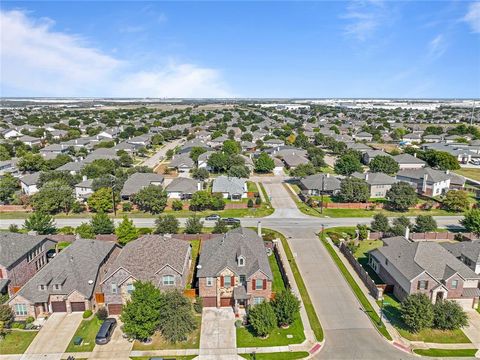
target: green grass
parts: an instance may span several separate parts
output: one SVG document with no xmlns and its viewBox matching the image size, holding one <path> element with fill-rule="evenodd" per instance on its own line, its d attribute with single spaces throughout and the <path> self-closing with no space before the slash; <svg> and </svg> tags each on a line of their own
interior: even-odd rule
<svg viewBox="0 0 480 360">
<path fill-rule="evenodd" d="M 286 289 L 280 270 L 279 264 L 277 263 L 276 258 L 274 254 L 273 254 L 268 257 L 271 270 L 272 270 L 273 276 L 273 280 L 272 291 L 276 292 L 277 293 L 282 291 Z"/>
<path fill-rule="evenodd" d="M 480 181 L 480 169 L 468 168 L 462 168 L 458 170 L 453 171 L 456 173 L 463 176 L 470 178 L 474 180 Z"/>
<path fill-rule="evenodd" d="M 364 309 L 366 314 L 369 316 L 372 322 L 383 336 L 389 340 L 393 340 L 384 325 L 379 325 L 380 321 L 379 315 L 367 298 L 338 255 L 335 251 L 331 244 L 326 240 L 324 234 L 320 235 L 320 240 L 326 248 L 332 258 L 343 275 L 345 279 L 350 286 L 352 290 Z"/>
<path fill-rule="evenodd" d="M 478 349 L 415 349 L 414 352 L 415 353 L 422 356 L 435 357 L 474 357 Z"/>
<path fill-rule="evenodd" d="M 6 335 L 4 339 L 0 341 L 0 354 L 23 354 L 36 336 L 38 332 L 36 331 L 30 331 L 10 330 Z"/>
<path fill-rule="evenodd" d="M 173 358 L 177 360 L 191 360 L 197 357 L 198 355 L 183 356 L 171 355 L 162 355 L 163 358 Z M 130 359 L 135 360 L 148 360 L 152 358 L 152 356 L 141 356 L 139 357 L 130 357 Z"/>
<path fill-rule="evenodd" d="M 359 242 L 359 244 L 354 253 L 355 258 L 358 260 L 362 258 L 367 258 L 367 253 L 372 250 L 380 247 L 383 246 L 383 242 L 380 240 L 364 240 Z"/>
<path fill-rule="evenodd" d="M 300 317 L 298 317 L 288 329 L 278 328 L 274 329 L 267 339 L 263 339 L 256 336 L 253 330 L 250 326 L 242 327 L 236 329 L 237 343 L 237 347 L 260 347 L 281 346 L 293 344 L 300 344 L 305 340 L 304 329 Z M 292 338 L 287 338 L 287 335 L 292 335 Z"/>
<path fill-rule="evenodd" d="M 83 320 L 80 324 L 69 344 L 65 352 L 91 352 L 95 346 L 95 338 L 102 323 L 95 315 L 91 320 Z M 83 337 L 83 341 L 81 345 L 74 345 L 74 338 L 78 336 Z"/>
<path fill-rule="evenodd" d="M 272 207 L 271 204 L 270 199 L 263 184 L 262 183 L 258 183 L 258 184 L 263 195 L 265 200 L 264 201 L 268 206 Z"/>
<path fill-rule="evenodd" d="M 392 296 L 388 294 L 384 294 L 384 308 L 383 312 L 390 322 L 397 330 L 401 336 L 411 341 L 422 341 L 430 343 L 470 343 L 470 341 L 463 332 L 462 330 L 442 330 L 427 328 L 415 333 L 410 332 L 401 318 L 400 309 L 400 303 Z"/>
<path fill-rule="evenodd" d="M 250 192 L 258 192 L 258 189 L 255 182 L 249 181 L 247 181 L 247 191 Z"/>
<path fill-rule="evenodd" d="M 316 313 L 310 297 L 304 282 L 293 255 L 288 243 L 284 235 L 276 231 L 269 229 L 264 229 L 262 233 L 272 233 L 281 240 L 284 249 L 298 288 L 305 308 L 310 325 L 313 331 L 317 341 L 322 341 L 324 337 L 323 330 L 320 322 Z"/>
<path fill-rule="evenodd" d="M 240 356 L 246 359 L 251 360 L 255 359 L 258 360 L 292 360 L 305 358 L 309 356 L 309 352 L 283 352 L 281 353 L 257 353 L 255 354 L 255 358 L 250 354 L 240 354 Z"/>
<path fill-rule="evenodd" d="M 196 268 L 199 255 L 200 248 L 201 242 L 200 240 L 191 240 L 190 243 L 192 247 L 191 259 L 192 259 L 191 263 L 191 267 L 189 277 L 186 286 L 187 290 L 192 288 L 193 278 L 195 272 L 195 268 Z"/>
</svg>

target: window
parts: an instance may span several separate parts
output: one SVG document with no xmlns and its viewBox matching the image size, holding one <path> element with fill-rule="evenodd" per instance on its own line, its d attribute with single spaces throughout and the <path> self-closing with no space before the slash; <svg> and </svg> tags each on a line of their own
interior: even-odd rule
<svg viewBox="0 0 480 360">
<path fill-rule="evenodd" d="M 175 280 L 173 275 L 164 275 L 163 278 L 163 284 L 164 286 L 168 286 L 175 285 Z"/>
<path fill-rule="evenodd" d="M 424 290 L 428 289 L 428 281 L 426 280 L 421 280 L 419 281 L 418 281 L 417 285 L 417 289 L 420 290 Z"/>
<path fill-rule="evenodd" d="M 44 289 L 45 291 L 45 285 L 39 285 L 39 290 L 43 291 Z"/>
<path fill-rule="evenodd" d="M 61 285 L 60 284 L 56 284 L 53 286 L 54 290 L 61 290 Z"/>
<path fill-rule="evenodd" d="M 27 305 L 25 304 L 15 304 L 15 314 L 19 316 L 26 316 L 27 314 Z"/>
<path fill-rule="evenodd" d="M 134 291 L 135 287 L 134 289 L 134 284 L 127 284 L 127 290 L 128 294 L 130 294 Z"/>
<path fill-rule="evenodd" d="M 264 298 L 262 297 L 254 297 L 254 302 L 253 300 L 254 305 L 256 305 L 260 304 L 264 302 Z"/>
<path fill-rule="evenodd" d="M 262 290 L 263 288 L 263 279 L 256 279 L 255 282 L 255 290 Z"/>
<path fill-rule="evenodd" d="M 458 287 L 458 280 L 456 279 L 454 280 L 452 280 L 451 287 L 453 289 L 457 289 Z"/>
<path fill-rule="evenodd" d="M 209 287 L 213 286 L 213 278 L 211 277 L 207 277 L 206 280 L 206 286 Z"/>
<path fill-rule="evenodd" d="M 118 289 L 117 284 L 111 284 L 111 290 L 112 294 L 116 294 L 118 293 Z"/>
<path fill-rule="evenodd" d="M 231 276 L 224 276 L 224 287 L 231 287 Z"/>
<path fill-rule="evenodd" d="M 240 275 L 239 278 L 241 284 L 245 284 L 246 282 L 246 276 L 244 275 Z"/>
<path fill-rule="evenodd" d="M 239 257 L 238 260 L 238 266 L 241 267 L 245 265 L 245 259 L 243 257 Z"/>
</svg>

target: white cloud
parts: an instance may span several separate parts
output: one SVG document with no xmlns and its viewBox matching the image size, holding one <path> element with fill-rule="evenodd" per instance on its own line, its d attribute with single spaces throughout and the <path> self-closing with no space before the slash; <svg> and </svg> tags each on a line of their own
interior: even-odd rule
<svg viewBox="0 0 480 360">
<path fill-rule="evenodd" d="M 365 1 L 354 1 L 349 3 L 346 9 L 346 13 L 340 17 L 348 21 L 344 29 L 346 35 L 353 37 L 360 41 L 364 41 L 372 35 L 382 23 L 385 19 L 386 14 L 383 1 L 379 0 L 369 0 Z"/>
<path fill-rule="evenodd" d="M 447 49 L 448 45 L 446 40 L 443 34 L 439 34 L 429 42 L 428 47 L 428 54 L 429 58 L 433 58 L 431 59 L 437 58 L 443 55 Z"/>
<path fill-rule="evenodd" d="M 154 69 L 134 70 L 135 63 L 114 57 L 88 44 L 86 40 L 78 36 L 52 31 L 53 21 L 48 19 L 36 20 L 31 18 L 23 11 L 0 11 L 1 48 L 0 61 L 2 96 L 20 95 L 41 96 L 112 96 L 135 97 L 227 97 L 231 95 L 218 70 L 199 66 L 194 64 L 185 64 L 171 61 L 163 66 Z"/>
<path fill-rule="evenodd" d="M 480 33 L 480 2 L 474 2 L 470 4 L 469 9 L 463 20 L 467 22 L 470 26 L 473 32 L 476 33 Z"/>
</svg>

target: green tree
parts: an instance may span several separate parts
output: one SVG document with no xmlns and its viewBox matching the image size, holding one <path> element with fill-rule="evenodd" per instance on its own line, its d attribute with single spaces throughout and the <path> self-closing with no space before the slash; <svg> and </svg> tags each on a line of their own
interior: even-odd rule
<svg viewBox="0 0 480 360">
<path fill-rule="evenodd" d="M 45 165 L 45 161 L 41 155 L 37 154 L 30 153 L 26 153 L 23 157 L 21 157 L 17 165 L 19 170 L 22 171 L 31 171 L 29 172 L 39 171 L 43 169 Z"/>
<path fill-rule="evenodd" d="M 268 173 L 272 172 L 275 167 L 275 165 L 274 161 L 267 153 L 263 152 L 254 160 L 254 165 L 256 173 Z"/>
<path fill-rule="evenodd" d="M 39 234 L 42 235 L 55 234 L 57 230 L 53 217 L 48 214 L 41 211 L 36 211 L 27 218 L 24 223 L 24 229 L 31 231 L 35 231 Z"/>
<path fill-rule="evenodd" d="M 420 331 L 425 328 L 431 327 L 433 325 L 434 317 L 433 305 L 427 295 L 419 293 L 417 294 L 413 294 L 408 296 L 402 301 L 400 309 L 402 319 L 412 332 L 416 332 Z"/>
<path fill-rule="evenodd" d="M 214 172 L 222 172 L 226 171 L 229 167 L 230 161 L 229 155 L 219 152 L 217 152 L 210 155 L 207 161 L 208 166 L 213 169 Z"/>
<path fill-rule="evenodd" d="M 387 174 L 392 175 L 396 174 L 399 170 L 399 166 L 398 164 L 392 157 L 388 156 L 376 156 L 370 163 L 369 165 L 370 171 L 375 173 L 380 172 Z"/>
<path fill-rule="evenodd" d="M 200 155 L 208 151 L 206 149 L 202 147 L 193 147 L 190 152 L 190 158 L 196 163 L 194 164 L 198 164 L 198 159 Z"/>
<path fill-rule="evenodd" d="M 138 191 L 139 192 L 133 196 L 132 202 L 138 206 L 140 210 L 156 214 L 163 212 L 167 204 L 167 200 L 168 196 L 165 190 L 160 186 L 150 185 Z"/>
<path fill-rule="evenodd" d="M 464 214 L 464 217 L 460 222 L 465 228 L 468 232 L 472 232 L 478 236 L 480 236 L 480 209 L 471 209 Z"/>
<path fill-rule="evenodd" d="M 115 228 L 113 220 L 109 218 L 107 214 L 103 212 L 99 212 L 93 216 L 91 220 L 91 224 L 93 232 L 96 234 L 112 234 L 115 232 Z"/>
<path fill-rule="evenodd" d="M 246 166 L 242 165 L 237 165 L 229 168 L 227 172 L 227 175 L 231 177 L 244 178 L 248 178 L 250 175 L 250 171 Z"/>
<path fill-rule="evenodd" d="M 13 310 L 9 305 L 5 304 L 0 304 L 0 322 L 2 322 L 5 328 L 9 328 L 11 324 L 14 320 L 15 315 Z"/>
<path fill-rule="evenodd" d="M 61 181 L 73 188 L 79 181 L 78 177 L 71 174 L 67 171 L 60 171 L 55 170 L 51 171 L 41 171 L 38 182 L 38 187 L 41 188 L 45 184 L 51 181 Z"/>
<path fill-rule="evenodd" d="M 136 240 L 139 236 L 139 232 L 138 230 L 133 223 L 133 220 L 129 220 L 127 216 L 125 214 L 122 221 L 119 226 L 115 229 L 115 234 L 117 235 L 120 245 L 124 245 L 133 240 Z"/>
<path fill-rule="evenodd" d="M 272 305 L 277 319 L 278 325 L 283 327 L 291 325 L 296 318 L 298 318 L 299 313 L 300 309 L 300 302 L 298 298 L 293 294 L 291 290 L 285 290 L 281 292 L 276 294 Z"/>
<path fill-rule="evenodd" d="M 198 234 L 202 233 L 203 225 L 204 224 L 196 215 L 190 217 L 186 220 L 185 229 L 185 233 L 188 234 Z"/>
<path fill-rule="evenodd" d="M 457 157 L 447 152 L 431 150 L 427 150 L 425 153 L 425 159 L 430 166 L 437 168 L 441 170 L 456 170 L 460 169 L 460 166 Z"/>
<path fill-rule="evenodd" d="M 392 224 L 390 231 L 393 235 L 397 236 L 401 236 L 405 235 L 405 232 L 407 227 L 411 228 L 411 224 L 409 219 L 408 218 L 404 216 L 400 216 L 400 217 L 393 219 Z"/>
<path fill-rule="evenodd" d="M 381 213 L 377 213 L 379 214 L 374 215 L 370 226 L 373 231 L 387 233 L 390 227 L 389 222 L 387 216 Z"/>
<path fill-rule="evenodd" d="M 307 149 L 308 147 L 312 145 L 309 140 L 307 136 L 301 133 L 295 138 L 294 145 L 299 148 Z"/>
<path fill-rule="evenodd" d="M 156 219 L 155 223 L 156 227 L 154 233 L 159 234 L 177 234 L 179 230 L 179 221 L 172 215 L 163 215 L 165 216 L 160 216 Z"/>
<path fill-rule="evenodd" d="M 197 327 L 191 301 L 178 290 L 167 291 L 163 296 L 164 300 L 160 309 L 160 317 L 159 328 L 163 337 L 171 343 L 175 343 L 187 340 L 189 334 Z"/>
<path fill-rule="evenodd" d="M 228 156 L 230 156 L 235 155 L 240 153 L 241 149 L 240 145 L 236 141 L 232 140 L 229 139 L 229 140 L 224 141 L 222 149 L 223 153 L 224 153 Z"/>
<path fill-rule="evenodd" d="M 175 211 L 181 211 L 183 208 L 183 203 L 182 201 L 177 199 L 172 202 L 172 209 Z"/>
<path fill-rule="evenodd" d="M 365 180 L 351 177 L 343 178 L 340 185 L 340 191 L 338 197 L 343 202 L 351 202 L 355 203 L 368 201 L 370 195 L 370 191 L 368 185 Z"/>
<path fill-rule="evenodd" d="M 123 309 L 120 317 L 123 323 L 123 331 L 130 336 L 136 339 L 145 340 L 151 337 L 158 328 L 160 324 L 161 310 L 164 305 L 165 301 L 159 289 L 149 282 L 144 282 L 138 281 L 134 283 L 134 289 L 131 295 L 131 300 L 127 302 Z"/>
<path fill-rule="evenodd" d="M 387 201 L 388 199 L 388 204 L 393 210 L 402 211 L 406 211 L 417 203 L 417 195 L 413 187 L 409 184 L 405 182 L 400 182 L 393 184 L 391 188 L 387 191 L 386 196 Z"/>
<path fill-rule="evenodd" d="M 215 234 L 222 234 L 228 232 L 229 228 L 228 227 L 222 219 L 218 219 L 220 220 L 217 220 L 213 229 L 212 228 L 212 233 Z"/>
<path fill-rule="evenodd" d="M 444 199 L 442 203 L 443 207 L 449 211 L 454 212 L 462 212 L 468 210 L 470 206 L 468 192 L 461 190 L 449 190 L 446 194 Z"/>
<path fill-rule="evenodd" d="M 97 190 L 88 198 L 87 203 L 90 210 L 94 212 L 109 212 L 113 211 L 112 188 L 102 187 Z"/>
<path fill-rule="evenodd" d="M 433 307 L 434 313 L 434 327 L 443 330 L 457 330 L 463 327 L 468 325 L 468 319 L 467 315 L 463 309 L 460 304 L 455 301 L 444 300 L 442 301 L 437 301 Z"/>
<path fill-rule="evenodd" d="M 352 154 L 348 153 L 343 155 L 335 162 L 334 167 L 336 173 L 342 175 L 348 176 L 355 172 L 362 172 L 362 166 L 360 161 L 357 156 Z"/>
<path fill-rule="evenodd" d="M 89 179 L 93 179 L 107 175 L 114 175 L 118 167 L 118 165 L 116 161 L 109 159 L 98 159 L 84 166 L 81 173 Z"/>
<path fill-rule="evenodd" d="M 419 215 L 416 217 L 415 224 L 415 228 L 414 228 L 416 232 L 431 232 L 436 231 L 437 227 L 437 223 L 434 218 L 430 215 Z"/>
<path fill-rule="evenodd" d="M 267 337 L 273 330 L 277 324 L 277 319 L 274 310 L 269 302 L 263 302 L 259 304 L 249 308 L 248 313 L 248 321 L 257 335 L 263 337 Z"/>
<path fill-rule="evenodd" d="M 11 155 L 7 148 L 5 146 L 1 145 L 0 146 L 0 161 L 4 161 L 9 160 L 11 159 Z"/>
<path fill-rule="evenodd" d="M 82 223 L 75 229 L 75 233 L 84 239 L 93 239 L 95 238 L 95 234 L 92 225 L 88 223 Z"/>
<path fill-rule="evenodd" d="M 121 166 L 126 167 L 131 167 L 133 164 L 133 160 L 131 156 L 125 151 L 124 150 L 120 150 L 117 154 L 119 157 L 119 161 Z M 119 153 L 121 154 L 118 154 Z"/>
<path fill-rule="evenodd" d="M 53 214 L 62 211 L 68 214 L 75 200 L 72 189 L 62 181 L 56 180 L 54 181 L 50 181 L 43 185 L 37 193 L 32 196 L 31 203 L 35 210 Z"/>
<path fill-rule="evenodd" d="M 203 181 L 209 178 L 210 174 L 206 168 L 197 168 L 192 170 L 192 177 L 195 179 L 202 181 Z"/>
<path fill-rule="evenodd" d="M 0 202 L 9 203 L 11 202 L 15 193 L 15 192 L 19 187 L 19 181 L 9 173 L 7 173 L 2 177 L 0 179 Z"/>
<path fill-rule="evenodd" d="M 299 164 L 296 168 L 291 170 L 290 173 L 293 177 L 300 178 L 304 178 L 314 174 L 318 172 L 311 162 L 304 164 Z"/>
</svg>

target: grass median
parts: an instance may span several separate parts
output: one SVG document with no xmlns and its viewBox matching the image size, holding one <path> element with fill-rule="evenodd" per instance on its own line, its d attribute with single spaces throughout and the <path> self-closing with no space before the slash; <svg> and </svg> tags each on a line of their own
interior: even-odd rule
<svg viewBox="0 0 480 360">
<path fill-rule="evenodd" d="M 414 353 L 418 355 L 432 357 L 474 357 L 478 349 L 414 349 Z"/>
</svg>

